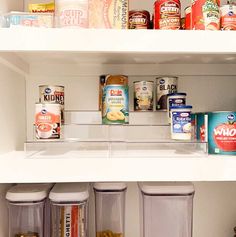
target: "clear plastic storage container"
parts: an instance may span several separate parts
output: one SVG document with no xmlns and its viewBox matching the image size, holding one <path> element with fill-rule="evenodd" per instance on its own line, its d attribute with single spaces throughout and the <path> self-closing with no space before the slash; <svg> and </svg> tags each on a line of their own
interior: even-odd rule
<svg viewBox="0 0 236 237">
<path fill-rule="evenodd" d="M 125 195 L 127 187 L 125 183 L 94 183 L 95 199 L 95 205 L 96 227 L 96 237 L 103 237 L 107 236 L 112 237 L 124 237 L 125 211 Z"/>
<path fill-rule="evenodd" d="M 51 203 L 51 237 L 65 237 L 69 236 L 86 237 L 88 236 L 88 207 L 89 189 L 89 185 L 86 183 L 67 183 L 63 184 L 56 184 L 51 191 L 49 196 Z"/>
<path fill-rule="evenodd" d="M 163 182 L 153 182 L 149 183 L 139 183 L 139 187 L 141 191 L 141 236 L 144 237 L 192 237 L 192 218 L 193 206 L 194 186 L 190 183 L 184 182 L 180 183 L 176 182 L 169 183 Z"/>
<path fill-rule="evenodd" d="M 52 186 L 51 184 L 19 184 L 9 189 L 6 195 L 6 199 L 8 200 L 9 214 L 9 237 L 49 237 L 48 222 L 49 224 L 49 209 L 46 208 L 47 204 L 47 198 L 49 191 Z"/>
</svg>

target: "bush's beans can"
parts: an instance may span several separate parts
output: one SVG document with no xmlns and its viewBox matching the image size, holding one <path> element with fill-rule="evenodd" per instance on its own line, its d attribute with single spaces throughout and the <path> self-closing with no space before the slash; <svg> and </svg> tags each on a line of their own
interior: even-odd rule
<svg viewBox="0 0 236 237">
<path fill-rule="evenodd" d="M 58 139 L 60 138 L 61 130 L 61 106 L 60 104 L 52 103 L 36 103 L 35 108 L 35 120 L 36 138 L 39 139 Z"/>
<path fill-rule="evenodd" d="M 208 113 L 208 145 L 209 153 L 212 154 L 232 155 L 236 155 L 236 112 L 230 111 L 226 112 L 214 112 Z"/>
<path fill-rule="evenodd" d="M 220 8 L 221 22 L 221 29 L 224 30 L 236 30 L 236 6 L 232 5 L 225 5 Z"/>
<path fill-rule="evenodd" d="M 46 85 L 42 85 L 40 86 L 39 87 L 39 102 L 44 103 L 57 103 L 61 105 L 61 122 L 64 123 L 64 86 L 54 86 Z"/>
<path fill-rule="evenodd" d="M 192 18 L 191 15 L 192 9 L 191 11 L 191 6 L 189 6 L 185 8 L 185 30 L 191 30 L 192 29 L 191 18 Z"/>
<path fill-rule="evenodd" d="M 153 81 L 137 81 L 135 82 L 134 83 L 134 110 L 137 111 L 152 111 L 153 109 Z"/>
<path fill-rule="evenodd" d="M 150 15 L 148 11 L 144 10 L 131 10 L 133 11 L 129 11 L 129 29 L 150 29 Z"/>
<path fill-rule="evenodd" d="M 156 94 L 156 109 L 159 110 L 166 110 L 167 108 L 167 98 L 168 94 L 175 93 L 177 92 L 177 87 L 178 77 L 173 77 L 168 76 L 164 77 L 160 77 L 156 78 L 157 87 Z"/>
<path fill-rule="evenodd" d="M 154 4 L 154 29 L 171 30 L 176 30 L 180 29 L 181 9 L 181 5 L 179 0 L 156 0 Z"/>
</svg>

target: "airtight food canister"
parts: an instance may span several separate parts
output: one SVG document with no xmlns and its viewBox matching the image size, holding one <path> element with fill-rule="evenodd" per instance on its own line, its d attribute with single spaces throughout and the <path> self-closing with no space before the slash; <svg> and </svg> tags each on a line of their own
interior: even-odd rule
<svg viewBox="0 0 236 237">
<path fill-rule="evenodd" d="M 188 105 L 184 106 L 174 106 L 170 107 L 171 113 L 171 138 L 175 140 L 191 140 L 192 129 L 191 124 L 191 114 L 192 106 Z"/>
</svg>

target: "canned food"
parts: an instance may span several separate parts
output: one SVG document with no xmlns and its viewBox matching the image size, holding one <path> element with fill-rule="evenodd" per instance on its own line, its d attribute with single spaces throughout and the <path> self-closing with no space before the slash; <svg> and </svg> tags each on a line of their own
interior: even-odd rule
<svg viewBox="0 0 236 237">
<path fill-rule="evenodd" d="M 208 113 L 208 145 L 209 153 L 212 154 L 232 155 L 236 155 L 236 112 L 230 111 L 226 112 L 214 112 Z"/>
<path fill-rule="evenodd" d="M 133 11 L 129 11 L 129 29 L 150 29 L 150 15 L 148 11 L 144 10 L 131 10 Z"/>
<path fill-rule="evenodd" d="M 171 30 L 176 30 L 180 29 L 181 8 L 181 5 L 179 0 L 156 0 L 154 4 L 154 29 Z"/>
<path fill-rule="evenodd" d="M 191 21 L 192 15 L 191 17 L 192 11 L 191 6 L 189 6 L 185 8 L 185 30 L 190 30 L 192 29 L 192 25 Z"/>
<path fill-rule="evenodd" d="M 99 79 L 99 106 L 98 104 L 99 108 L 99 111 L 103 110 L 102 109 L 102 101 L 103 91 L 106 81 L 106 77 L 109 75 L 101 75 Z"/>
<path fill-rule="evenodd" d="M 172 93 L 176 93 L 177 91 L 177 85 L 178 77 L 171 77 L 168 76 L 164 77 L 160 77 L 156 78 L 157 86 L 156 100 L 157 99 L 156 105 L 156 109 L 159 110 L 166 110 L 167 108 L 167 95 Z"/>
<path fill-rule="evenodd" d="M 134 83 L 134 110 L 137 111 L 148 111 L 153 110 L 153 81 L 137 81 L 135 82 Z"/>
<path fill-rule="evenodd" d="M 61 105 L 61 122 L 64 123 L 64 86 L 60 86 L 40 85 L 39 88 L 39 102 L 42 103 L 57 103 Z"/>
<path fill-rule="evenodd" d="M 35 120 L 36 138 L 39 139 L 58 139 L 60 138 L 61 124 L 61 108 L 60 104 L 50 103 L 36 103 L 35 108 Z"/>
<path fill-rule="evenodd" d="M 180 28 L 181 30 L 185 30 L 185 17 L 182 17 L 180 23 L 181 27 Z"/>
<path fill-rule="evenodd" d="M 196 128 L 197 140 L 198 140 L 202 142 L 207 142 L 208 139 L 207 138 L 208 121 L 208 117 L 207 113 L 196 113 L 196 118 L 197 130 Z"/>
<path fill-rule="evenodd" d="M 236 30 L 236 6 L 232 5 L 225 5 L 220 8 L 221 22 L 221 29 L 224 30 Z"/>
<path fill-rule="evenodd" d="M 195 131 L 197 130 L 196 126 L 197 128 L 196 123 L 197 125 L 196 117 L 196 113 L 191 113 L 191 132 L 192 130 L 191 138 L 194 140 L 198 139 L 197 138 L 197 132 Z"/>
</svg>

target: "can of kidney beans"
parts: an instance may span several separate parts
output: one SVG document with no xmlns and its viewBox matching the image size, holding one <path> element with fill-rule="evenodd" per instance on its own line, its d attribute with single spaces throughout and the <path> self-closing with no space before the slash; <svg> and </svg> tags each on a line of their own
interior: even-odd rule
<svg viewBox="0 0 236 237">
<path fill-rule="evenodd" d="M 192 11 L 191 6 L 189 6 L 185 8 L 185 30 L 191 30 L 192 28 L 191 19 L 191 15 Z"/>
<path fill-rule="evenodd" d="M 132 10 L 130 11 L 129 12 L 129 29 L 150 29 L 150 13 L 148 11 L 144 10 Z"/>
<path fill-rule="evenodd" d="M 236 30 L 236 6 L 232 5 L 225 5 L 220 8 L 221 22 L 221 29 L 224 30 Z"/>
<path fill-rule="evenodd" d="M 171 30 L 176 30 L 180 29 L 181 9 L 181 4 L 179 0 L 156 0 L 154 4 L 154 29 Z"/>
</svg>

